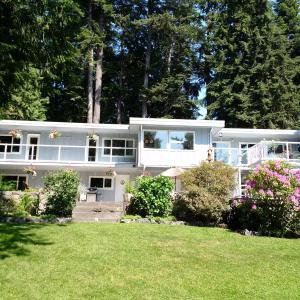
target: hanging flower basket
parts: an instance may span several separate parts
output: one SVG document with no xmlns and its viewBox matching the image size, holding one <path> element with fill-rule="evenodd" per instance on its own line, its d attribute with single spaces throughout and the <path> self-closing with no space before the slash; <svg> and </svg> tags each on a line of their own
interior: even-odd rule
<svg viewBox="0 0 300 300">
<path fill-rule="evenodd" d="M 28 174 L 33 176 L 37 176 L 37 173 L 35 169 L 31 167 L 27 167 L 29 168 L 24 168 L 24 173 L 25 171 L 27 175 Z"/>
<path fill-rule="evenodd" d="M 98 139 L 98 135 L 93 133 L 88 135 L 89 139 L 96 142 Z"/>
<path fill-rule="evenodd" d="M 118 174 L 112 169 L 108 169 L 110 170 L 106 171 L 105 175 L 106 173 L 106 176 L 110 176 L 114 177 Z"/>
<path fill-rule="evenodd" d="M 17 139 L 21 139 L 22 135 L 22 131 L 19 129 L 13 129 L 15 130 L 11 130 L 9 133 L 9 135 L 13 136 L 12 137 Z"/>
<path fill-rule="evenodd" d="M 61 136 L 61 133 L 56 130 L 52 130 L 49 135 L 50 140 L 51 139 L 55 139 Z"/>
</svg>

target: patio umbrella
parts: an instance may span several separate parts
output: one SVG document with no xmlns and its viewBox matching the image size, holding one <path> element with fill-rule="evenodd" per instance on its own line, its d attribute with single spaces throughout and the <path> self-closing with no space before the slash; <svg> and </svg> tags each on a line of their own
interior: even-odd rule
<svg viewBox="0 0 300 300">
<path fill-rule="evenodd" d="M 172 167 L 161 173 L 162 176 L 170 177 L 174 177 L 175 181 L 175 192 L 176 190 L 176 178 L 181 175 L 181 174 L 185 172 L 185 170 L 181 168 L 177 167 Z"/>
</svg>

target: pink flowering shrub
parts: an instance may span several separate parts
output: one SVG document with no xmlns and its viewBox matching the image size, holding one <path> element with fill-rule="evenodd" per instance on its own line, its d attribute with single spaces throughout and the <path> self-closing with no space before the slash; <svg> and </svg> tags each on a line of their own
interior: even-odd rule
<svg viewBox="0 0 300 300">
<path fill-rule="evenodd" d="M 300 170 L 293 170 L 292 166 L 282 161 L 267 161 L 262 164 L 257 166 L 249 175 L 246 182 L 246 197 L 242 199 L 236 200 L 231 204 L 236 225 L 243 229 L 247 229 L 257 231 L 264 235 L 283 236 L 287 234 L 297 232 L 300 228 Z"/>
</svg>

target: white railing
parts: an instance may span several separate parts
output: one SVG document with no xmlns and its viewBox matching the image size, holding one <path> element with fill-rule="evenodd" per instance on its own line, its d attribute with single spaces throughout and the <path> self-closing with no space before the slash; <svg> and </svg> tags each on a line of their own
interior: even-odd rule
<svg viewBox="0 0 300 300">
<path fill-rule="evenodd" d="M 137 148 L 127 147 L 106 147 L 84 146 L 62 145 L 48 145 L 40 144 L 36 145 L 28 144 L 0 144 L 0 161 L 33 161 L 44 162 L 87 163 L 93 164 L 98 163 L 106 163 L 108 164 L 115 163 L 119 164 L 124 163 L 137 163 Z"/>
<path fill-rule="evenodd" d="M 222 148 L 216 147 L 218 148 L 213 148 L 213 159 L 216 161 L 221 161 L 230 165 L 236 166 L 242 164 L 242 155 L 239 148 Z"/>
<path fill-rule="evenodd" d="M 248 154 L 249 158 L 249 164 L 254 164 L 266 160 L 285 160 L 289 162 L 300 162 L 300 142 L 287 142 L 267 141 L 263 141 L 248 149 L 250 150 Z"/>
</svg>

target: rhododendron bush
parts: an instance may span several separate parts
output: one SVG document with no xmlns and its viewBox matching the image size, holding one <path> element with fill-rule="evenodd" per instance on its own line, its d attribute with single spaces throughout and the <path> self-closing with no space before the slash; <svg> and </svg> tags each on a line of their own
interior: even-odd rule
<svg viewBox="0 0 300 300">
<path fill-rule="evenodd" d="M 257 166 L 249 175 L 246 182 L 246 197 L 232 201 L 231 225 L 245 229 L 257 231 L 264 235 L 283 236 L 287 234 L 294 233 L 298 231 L 300 227 L 300 169 L 292 169 L 292 166 L 282 161 L 267 161 L 262 164 Z"/>
</svg>

